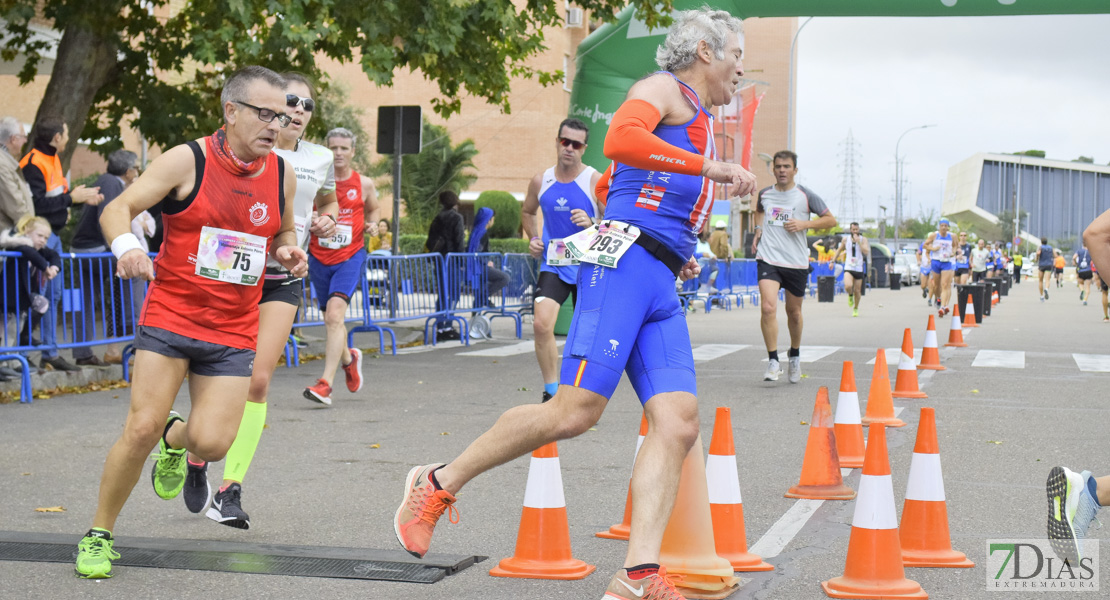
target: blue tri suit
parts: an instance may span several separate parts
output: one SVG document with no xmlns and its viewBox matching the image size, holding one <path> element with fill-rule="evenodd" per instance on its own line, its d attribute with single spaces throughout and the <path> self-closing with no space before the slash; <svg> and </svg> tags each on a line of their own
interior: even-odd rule
<svg viewBox="0 0 1110 600">
<path fill-rule="evenodd" d="M 572 183 L 560 183 L 555 176 L 555 168 L 551 167 L 544 173 L 538 198 L 543 217 L 542 239 L 544 247 L 544 257 L 541 261 L 540 271 L 555 273 L 565 284 L 574 285 L 577 279 L 579 266 L 549 266 L 546 261 L 546 250 L 552 239 L 562 239 L 580 232 L 582 228 L 572 222 L 570 216 L 573 209 L 582 209 L 592 218 L 596 217 L 598 212 L 592 191 L 589 187 L 596 170 L 587 166 Z"/>
<path fill-rule="evenodd" d="M 577 277 L 578 299 L 563 355 L 560 383 L 587 389 L 608 398 L 612 395 L 625 372 L 642 403 L 662 392 L 687 392 L 696 395 L 696 379 L 690 339 L 685 317 L 675 289 L 675 273 L 656 254 L 670 252 L 670 261 L 684 263 L 693 255 L 697 234 L 710 214 L 714 198 L 714 183 L 700 176 L 640 169 L 616 162 L 609 184 L 605 219 L 635 225 L 644 235 L 662 244 L 654 254 L 638 243 L 630 246 L 615 268 L 582 263 Z M 716 158 L 711 115 L 703 108 L 696 92 L 676 78 L 684 96 L 698 114 L 682 125 L 657 125 L 653 133 L 667 143 L 711 159 Z"/>
<path fill-rule="evenodd" d="M 932 273 L 939 274 L 943 271 L 949 271 L 953 270 L 953 265 L 952 258 L 954 253 L 953 246 L 953 239 L 951 233 L 942 236 L 939 232 L 935 237 L 933 245 L 938 247 L 938 250 L 931 252 L 931 256 L 937 256 L 945 258 L 932 258 L 931 263 L 931 269 Z"/>
</svg>

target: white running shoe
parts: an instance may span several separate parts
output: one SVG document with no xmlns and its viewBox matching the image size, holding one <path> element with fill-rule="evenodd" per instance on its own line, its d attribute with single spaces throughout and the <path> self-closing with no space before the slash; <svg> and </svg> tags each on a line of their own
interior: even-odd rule
<svg viewBox="0 0 1110 600">
<path fill-rule="evenodd" d="M 768 361 L 768 366 L 763 378 L 764 381 L 777 381 L 782 372 L 781 366 L 779 361 L 773 359 Z"/>
<path fill-rule="evenodd" d="M 788 362 L 788 379 L 790 383 L 796 383 L 800 382 L 801 376 L 800 356 L 796 356 L 794 357 L 789 357 Z"/>
</svg>

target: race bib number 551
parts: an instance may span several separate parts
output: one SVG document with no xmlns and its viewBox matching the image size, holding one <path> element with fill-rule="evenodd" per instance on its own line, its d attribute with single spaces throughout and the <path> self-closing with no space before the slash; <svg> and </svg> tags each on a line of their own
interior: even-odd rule
<svg viewBox="0 0 1110 600">
<path fill-rule="evenodd" d="M 563 240 L 569 250 L 578 261 L 609 267 L 616 267 L 620 259 L 635 242 L 640 235 L 640 230 L 635 226 L 615 221 L 605 221 L 599 225 L 595 225 Z"/>
</svg>

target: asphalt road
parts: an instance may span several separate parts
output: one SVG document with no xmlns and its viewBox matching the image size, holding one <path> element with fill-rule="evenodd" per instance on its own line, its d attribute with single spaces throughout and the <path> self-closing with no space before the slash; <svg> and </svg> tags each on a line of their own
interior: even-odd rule
<svg viewBox="0 0 1110 600">
<path fill-rule="evenodd" d="M 462 354 L 517 344 L 507 320 L 495 321 L 495 340 L 465 348 L 451 342 L 433 350 L 367 359 L 365 389 L 356 395 L 336 391 L 334 407 L 325 408 L 301 399 L 301 389 L 315 381 L 322 362 L 276 372 L 267 429 L 244 488 L 244 508 L 251 514 L 253 529 L 245 532 L 219 526 L 153 494 L 145 472 L 118 523 L 116 535 L 396 549 L 391 521 L 407 470 L 414 464 L 450 460 L 510 406 L 540 399 L 540 375 L 531 352 L 495 357 Z M 964 331 L 969 348 L 941 350 L 945 371 L 920 376 L 929 400 L 894 400 L 908 426 L 887 432 L 895 496 L 900 513 L 921 405 L 935 407 L 953 545 L 980 565 L 972 569 L 906 569 L 935 598 L 1005 598 L 986 589 L 986 540 L 1045 537 L 1045 477 L 1055 464 L 1107 473 L 1110 456 L 1105 441 L 1107 373 L 1082 370 L 1072 354 L 1110 354 L 1099 305 L 1081 306 L 1073 284 L 1053 290 L 1050 302 L 1038 302 L 1035 285 L 1027 282 L 1013 289 L 981 328 Z M 492 559 L 432 585 L 119 567 L 115 578 L 97 582 L 74 579 L 71 565 L 0 561 L 0 598 L 206 598 L 214 595 L 247 598 L 598 598 L 623 559 L 625 544 L 593 536 L 621 519 L 641 409 L 629 385 L 623 382 L 594 430 L 559 445 L 573 554 L 599 568 L 582 582 L 558 582 L 493 578 L 486 571 L 514 550 L 528 467 L 526 456 L 474 480 L 459 497 L 460 524 L 438 526 L 433 552 L 488 555 Z M 817 387 L 829 386 L 834 404 L 843 360 L 854 360 L 861 401 L 865 401 L 876 348 L 897 348 L 907 326 L 920 347 L 929 311 L 915 288 L 873 291 L 865 297 L 860 317 L 853 319 L 842 295 L 832 304 L 806 299 L 804 347 L 826 346 L 826 356 L 802 366 L 806 376 L 800 384 L 762 382 L 764 359 L 757 307 L 694 313 L 688 317 L 694 348 L 715 344 L 748 346 L 698 364 L 702 430 L 708 447 L 715 406 L 731 406 L 749 546 L 755 544 L 796 501 L 782 495 L 798 478 Z M 118 435 L 127 411 L 128 389 L 36 400 L 33 405 L 0 405 L 0 530 L 81 534 L 90 526 L 104 454 Z M 733 598 L 824 598 L 818 582 L 843 574 L 854 502 L 825 502 L 778 555 L 768 559 L 775 571 L 744 575 L 745 584 Z M 1024 352 L 1022 368 L 973 365 L 982 350 Z M 780 351 L 788 346 L 784 312 L 780 308 Z M 937 324 L 941 345 L 947 339 L 949 319 Z M 185 415 L 190 409 L 184 390 L 175 407 Z M 38 513 L 35 508 L 61 505 L 65 513 Z M 858 468 L 845 481 L 858 486 Z M 1104 552 L 1100 564 L 1105 573 L 1110 556 Z"/>
</svg>

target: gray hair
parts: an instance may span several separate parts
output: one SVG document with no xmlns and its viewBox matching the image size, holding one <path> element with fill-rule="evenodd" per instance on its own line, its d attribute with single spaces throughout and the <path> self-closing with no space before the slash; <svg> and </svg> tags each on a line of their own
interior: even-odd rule
<svg viewBox="0 0 1110 600">
<path fill-rule="evenodd" d="M 135 166 L 137 155 L 133 152 L 123 149 L 119 149 L 108 155 L 107 162 L 107 173 L 121 177 L 130 169 Z"/>
<path fill-rule="evenodd" d="M 325 143 L 330 143 L 330 139 L 334 137 L 338 137 L 351 140 L 352 147 L 357 146 L 357 138 L 355 134 L 347 128 L 341 127 L 337 127 L 329 130 L 325 137 Z"/>
<path fill-rule="evenodd" d="M 0 118 L 0 144 L 7 144 L 11 139 L 14 136 L 21 133 L 22 124 L 18 120 L 10 116 Z"/>
<path fill-rule="evenodd" d="M 274 71 L 265 67 L 252 65 L 235 72 L 226 79 L 221 94 L 221 110 L 228 102 L 245 101 L 250 83 L 257 80 L 261 80 L 278 89 L 284 90 L 286 81 L 283 77 Z"/>
<path fill-rule="evenodd" d="M 695 61 L 699 42 L 704 40 L 709 46 L 718 60 L 724 59 L 725 47 L 729 32 L 742 36 L 742 21 L 726 11 L 716 11 L 704 6 L 699 9 L 676 12 L 672 25 L 665 40 L 656 52 L 656 64 L 665 71 L 676 72 L 690 67 Z"/>
</svg>

